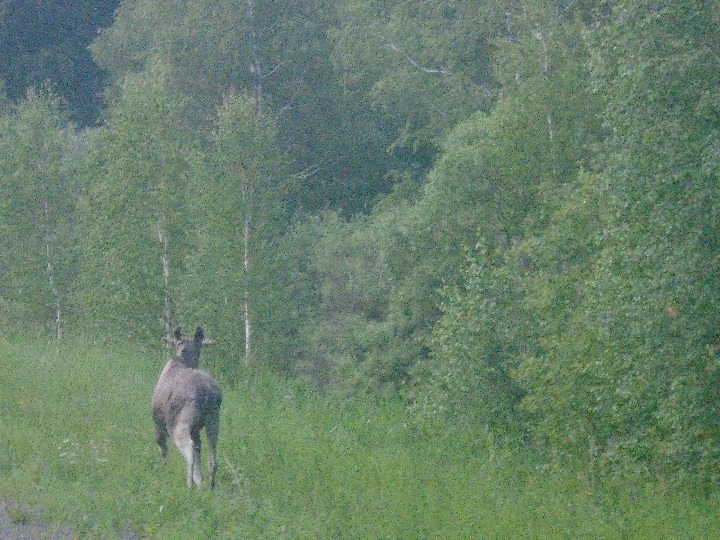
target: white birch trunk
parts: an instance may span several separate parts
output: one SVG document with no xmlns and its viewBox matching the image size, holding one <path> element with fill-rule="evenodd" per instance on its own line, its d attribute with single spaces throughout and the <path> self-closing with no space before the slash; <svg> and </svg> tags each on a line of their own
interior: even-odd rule
<svg viewBox="0 0 720 540">
<path fill-rule="evenodd" d="M 555 145 L 554 123 L 552 113 L 549 109 L 546 116 L 548 128 L 549 144 L 550 146 L 551 168 L 553 176 L 556 180 L 558 175 L 557 160 Z M 543 55 L 542 69 L 545 76 L 548 76 L 549 72 L 549 62 L 548 47 L 545 36 L 540 31 L 536 30 L 534 33 L 535 38 L 540 42 Z"/>
<path fill-rule="evenodd" d="M 551 169 L 554 178 L 557 179 L 558 172 L 556 151 L 555 146 L 554 122 L 552 113 L 549 109 L 546 116 L 550 149 Z M 531 32 L 533 36 L 540 44 L 542 54 L 541 67 L 542 73 L 547 77 L 550 71 L 548 45 L 545 35 L 533 25 Z M 523 10 L 526 21 L 530 24 L 526 6 L 523 5 Z"/>
<path fill-rule="evenodd" d="M 250 368 L 251 338 L 251 324 L 249 302 L 248 272 L 249 270 L 249 227 L 246 222 L 244 230 L 244 262 L 245 280 L 244 303 L 244 315 L 245 359 L 246 368 Z"/>
<path fill-rule="evenodd" d="M 170 272 L 169 241 L 168 234 L 162 224 L 162 220 L 158 220 L 157 227 L 157 235 L 162 247 L 161 252 L 161 259 L 163 275 L 164 299 L 164 309 L 163 313 L 166 335 L 171 335 L 171 327 L 172 323 L 171 318 L 170 295 L 169 287 L 170 283 Z"/>
<path fill-rule="evenodd" d="M 46 272 L 49 286 L 54 300 L 55 316 L 55 336 L 57 340 L 61 339 L 63 330 L 62 325 L 62 305 L 59 291 L 56 285 L 55 280 L 54 268 L 52 262 L 52 245 L 50 229 L 50 207 L 49 200 L 46 198 L 43 202 L 46 228 L 45 235 Z"/>
<path fill-rule="evenodd" d="M 43 160 L 36 162 L 37 171 L 42 179 L 41 187 L 42 191 L 42 207 L 44 223 L 44 234 L 46 273 L 47 282 L 53 298 L 55 314 L 55 336 L 58 340 L 62 338 L 63 329 L 62 324 L 62 305 L 61 296 L 56 284 L 53 262 L 53 237 L 50 201 L 51 196 L 47 178 L 49 165 Z"/>
<path fill-rule="evenodd" d="M 244 337 L 245 342 L 244 357 L 246 373 L 249 374 L 251 354 L 251 336 L 252 332 L 250 302 L 249 278 L 250 264 L 250 242 L 252 215 L 252 186 L 248 177 L 245 171 L 241 171 L 241 176 L 243 200 L 243 262 L 244 274 L 243 285 Z"/>
<path fill-rule="evenodd" d="M 244 352 L 244 358 L 246 377 L 249 377 L 250 370 L 252 347 L 252 329 L 249 282 L 249 273 L 251 264 L 250 247 L 251 224 L 252 220 L 253 187 L 246 171 L 241 168 L 240 172 L 242 185 L 243 205 L 243 267 L 244 271 L 243 288 L 243 305 L 244 339 L 245 343 Z M 251 64 L 250 69 L 253 81 L 255 104 L 255 112 L 259 115 L 262 111 L 264 70 L 260 60 L 259 47 L 259 41 L 255 11 L 255 0 L 247 0 L 247 17 L 250 30 L 251 50 Z"/>
<path fill-rule="evenodd" d="M 254 0 L 247 0 L 247 15 L 250 31 L 252 63 L 250 69 L 253 76 L 253 81 L 255 96 L 256 112 L 260 113 L 262 111 L 263 89 L 263 83 L 264 75 L 262 66 L 260 61 L 257 28 L 255 14 L 255 4 Z"/>
</svg>

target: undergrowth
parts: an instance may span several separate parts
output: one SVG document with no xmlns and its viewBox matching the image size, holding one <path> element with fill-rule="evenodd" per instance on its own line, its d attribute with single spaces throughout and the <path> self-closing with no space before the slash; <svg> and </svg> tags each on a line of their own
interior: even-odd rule
<svg viewBox="0 0 720 540">
<path fill-rule="evenodd" d="M 206 538 L 309 539 L 598 538 L 720 538 L 720 499 L 673 492 L 654 484 L 590 487 L 572 473 L 538 471 L 517 452 L 461 434 L 419 432 L 406 425 L 402 405 L 385 401 L 338 403 L 309 389 L 266 374 L 247 385 L 225 389 L 220 440 L 218 485 L 215 491 L 186 489 L 183 462 L 175 448 L 163 464 L 154 443 L 148 402 L 164 359 L 127 348 L 45 343 L 33 340 L 7 342 L 0 339 L 0 497 L 41 511 L 41 520 L 72 528 L 80 538 Z"/>
</svg>

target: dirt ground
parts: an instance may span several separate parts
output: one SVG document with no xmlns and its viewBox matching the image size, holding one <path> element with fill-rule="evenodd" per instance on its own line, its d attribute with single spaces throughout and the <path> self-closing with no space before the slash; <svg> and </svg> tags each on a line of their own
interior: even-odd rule
<svg viewBox="0 0 720 540">
<path fill-rule="evenodd" d="M 0 540 L 72 540 L 74 537 L 71 530 L 68 528 L 59 529 L 50 527 L 40 521 L 38 512 L 20 506 L 11 501 L 5 500 L 0 500 Z"/>
<path fill-rule="evenodd" d="M 0 499 L 0 540 L 73 540 L 77 538 L 70 527 L 53 528 L 42 521 L 40 512 L 17 504 L 12 500 Z M 117 540 L 142 540 L 134 532 L 128 530 L 120 534 Z"/>
</svg>

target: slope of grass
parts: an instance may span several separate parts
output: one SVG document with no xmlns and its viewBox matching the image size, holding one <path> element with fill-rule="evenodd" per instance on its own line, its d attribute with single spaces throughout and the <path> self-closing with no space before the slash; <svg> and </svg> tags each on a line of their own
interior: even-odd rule
<svg viewBox="0 0 720 540">
<path fill-rule="evenodd" d="M 367 403 L 341 407 L 330 400 L 269 377 L 246 388 L 226 389 L 219 449 L 218 489 L 190 491 L 184 487 L 184 465 L 174 448 L 166 464 L 161 463 L 154 442 L 148 402 L 163 358 L 132 351 L 37 343 L 8 343 L 0 340 L 0 496 L 42 511 L 44 521 L 71 526 L 81 538 L 116 538 L 123 534 L 144 538 L 256 538 L 260 539 L 413 538 L 720 538 L 720 505 L 717 498 L 708 500 L 686 494 L 667 493 L 655 486 L 630 486 L 622 490 L 590 492 L 570 474 L 565 477 L 538 472 L 515 456 L 489 445 L 477 446 L 457 437 L 417 436 L 405 426 L 400 406 Z"/>
</svg>

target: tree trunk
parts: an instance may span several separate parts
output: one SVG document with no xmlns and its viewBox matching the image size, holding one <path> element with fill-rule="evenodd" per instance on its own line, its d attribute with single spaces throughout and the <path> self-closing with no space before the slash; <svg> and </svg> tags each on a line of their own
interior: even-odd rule
<svg viewBox="0 0 720 540">
<path fill-rule="evenodd" d="M 162 220 L 158 220 L 157 227 L 158 238 L 162 246 L 161 257 L 163 276 L 164 297 L 163 299 L 164 307 L 163 314 L 165 326 L 165 331 L 167 336 L 171 336 L 172 319 L 171 315 L 170 292 L 169 288 L 170 282 L 169 240 L 168 235 L 162 224 Z"/>
<path fill-rule="evenodd" d="M 59 340 L 62 338 L 63 329 L 62 324 L 62 305 L 61 296 L 56 284 L 55 271 L 53 264 L 53 229 L 50 203 L 51 197 L 50 188 L 47 175 L 49 166 L 44 160 L 40 160 L 35 164 L 37 172 L 42 179 L 41 185 L 42 195 L 42 207 L 44 227 L 44 234 L 46 273 L 47 282 L 51 292 L 53 300 L 55 315 L 54 327 L 55 338 Z"/>
<path fill-rule="evenodd" d="M 250 268 L 251 264 L 250 243 L 252 220 L 253 188 L 252 181 L 248 176 L 247 172 L 241 166 L 239 170 L 243 201 L 243 268 L 244 272 L 243 279 L 243 313 L 244 339 L 245 343 L 244 352 L 244 359 L 246 375 L 249 375 L 252 348 L 251 343 L 252 330 L 250 302 Z"/>
<path fill-rule="evenodd" d="M 523 11 L 524 17 L 528 25 L 531 25 L 531 35 L 539 42 L 542 54 L 542 58 L 540 68 L 546 78 L 550 72 L 548 44 L 544 33 L 535 26 L 529 19 L 527 7 L 523 4 Z M 551 167 L 553 178 L 557 180 L 558 172 L 555 142 L 554 122 L 551 110 L 548 109 L 546 117 L 547 126 L 548 126 L 549 147 L 551 163 Z"/>
<path fill-rule="evenodd" d="M 257 113 L 262 112 L 263 88 L 263 83 L 264 75 L 262 66 L 260 61 L 258 35 L 255 14 L 255 4 L 254 0 L 247 0 L 247 16 L 250 29 L 251 51 L 252 61 L 251 68 L 254 90 L 254 95 Z"/>
<path fill-rule="evenodd" d="M 46 273 L 50 289 L 54 300 L 55 318 L 55 336 L 58 340 L 62 338 L 62 305 L 59 291 L 56 285 L 54 269 L 52 262 L 52 236 L 50 230 L 50 207 L 49 200 L 46 198 L 43 202 L 45 221 L 45 242 L 46 264 Z"/>
</svg>

